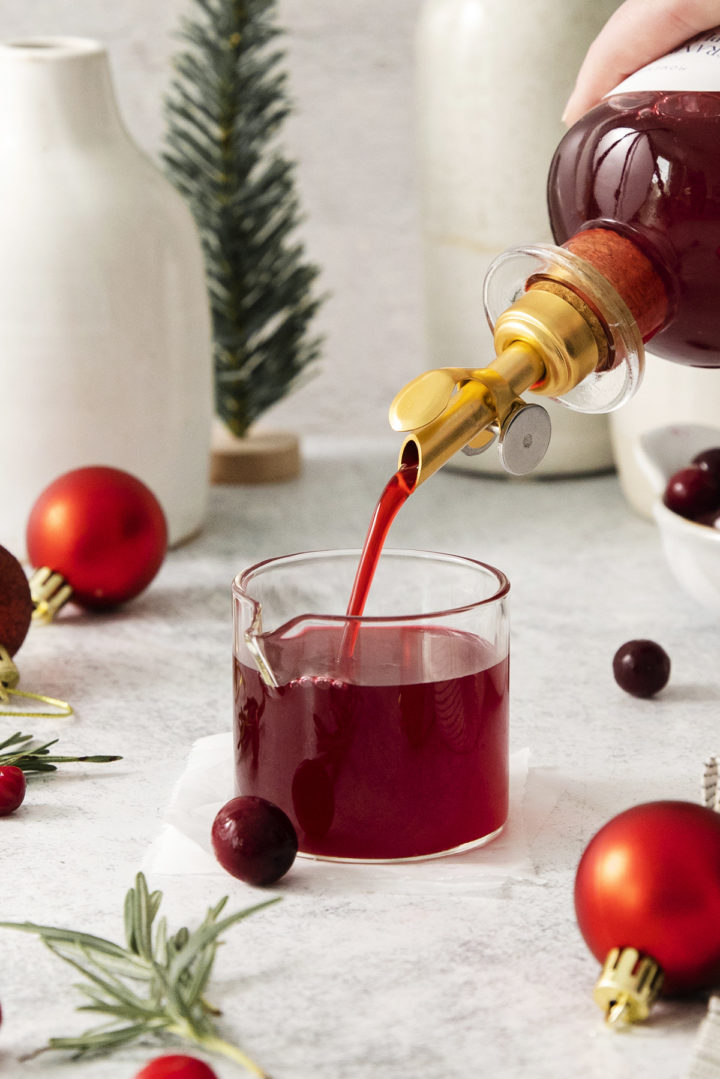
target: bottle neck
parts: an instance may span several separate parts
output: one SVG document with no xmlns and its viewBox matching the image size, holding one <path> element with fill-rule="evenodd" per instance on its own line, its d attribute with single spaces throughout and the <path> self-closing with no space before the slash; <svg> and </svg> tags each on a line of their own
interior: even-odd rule
<svg viewBox="0 0 720 1079">
<path fill-rule="evenodd" d="M 98 42 L 77 38 L 48 37 L 19 40 L 0 45 L 0 98 L 3 102 L 3 119 L 0 128 L 0 142 L 6 152 L 35 148 L 45 152 L 72 144 L 88 145 L 117 139 L 128 140 L 117 108 L 106 50 Z"/>
</svg>

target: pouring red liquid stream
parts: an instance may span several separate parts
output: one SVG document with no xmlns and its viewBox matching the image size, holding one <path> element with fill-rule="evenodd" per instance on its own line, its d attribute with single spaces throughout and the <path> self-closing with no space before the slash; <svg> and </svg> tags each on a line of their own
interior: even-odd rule
<svg viewBox="0 0 720 1079">
<path fill-rule="evenodd" d="M 373 578 L 388 532 L 397 514 L 414 489 L 417 481 L 418 468 L 416 464 L 407 464 L 403 463 L 384 488 L 372 517 L 361 555 L 346 613 L 350 617 L 359 617 L 363 613 Z"/>
</svg>

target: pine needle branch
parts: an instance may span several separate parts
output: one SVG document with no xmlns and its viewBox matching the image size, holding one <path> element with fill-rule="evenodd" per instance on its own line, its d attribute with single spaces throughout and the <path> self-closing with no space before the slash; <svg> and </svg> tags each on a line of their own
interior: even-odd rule
<svg viewBox="0 0 720 1079">
<path fill-rule="evenodd" d="M 163 156 L 168 176 L 185 198 L 195 218 L 203 245 L 213 327 L 216 412 L 233 433 L 241 437 L 262 413 L 293 390 L 318 359 L 322 342 L 309 331 L 324 299 L 314 293 L 319 268 L 306 260 L 303 244 L 294 238 L 301 223 L 300 203 L 295 190 L 295 166 L 280 150 L 279 133 L 292 108 L 288 93 L 283 51 L 276 42 L 283 33 L 276 24 L 277 0 L 194 0 L 194 14 L 180 23 L 181 50 L 174 58 L 175 73 L 166 96 L 167 133 Z M 279 336 L 272 330 L 278 323 L 293 329 Z"/>
</svg>

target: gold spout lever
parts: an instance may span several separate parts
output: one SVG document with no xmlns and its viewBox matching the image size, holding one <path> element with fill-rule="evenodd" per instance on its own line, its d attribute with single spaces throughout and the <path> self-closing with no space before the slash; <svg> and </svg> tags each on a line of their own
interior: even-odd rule
<svg viewBox="0 0 720 1079">
<path fill-rule="evenodd" d="M 520 341 L 505 350 L 493 367 L 478 369 L 447 368 L 423 373 L 402 389 L 391 404 L 390 421 L 394 429 L 411 432 L 401 449 L 400 463 L 414 463 L 418 468 L 418 483 L 433 473 L 458 451 L 469 446 L 475 453 L 489 446 L 499 432 L 501 447 L 501 457 L 511 471 L 530 471 L 520 462 L 524 454 L 516 452 L 524 440 L 526 451 L 534 441 L 536 451 L 542 445 L 542 437 L 534 438 L 527 425 L 519 422 L 526 403 L 517 395 L 504 371 L 527 386 L 541 378 L 544 369 L 540 358 L 531 347 Z M 549 431 L 540 458 L 547 448 Z M 538 462 L 533 456 L 532 468 Z"/>
<path fill-rule="evenodd" d="M 550 441 L 550 419 L 541 405 L 526 403 L 520 395 L 529 389 L 552 397 L 567 392 L 596 368 L 601 351 L 602 328 L 578 300 L 547 291 L 542 281 L 522 295 L 495 324 L 496 359 L 489 367 L 477 369 L 447 368 L 425 372 L 410 382 L 397 394 L 390 407 L 390 423 L 394 430 L 409 432 L 400 452 L 400 463 L 417 465 L 417 484 L 424 481 L 460 450 L 481 452 L 499 435 L 501 461 L 508 471 L 523 475 L 538 465 Z"/>
</svg>

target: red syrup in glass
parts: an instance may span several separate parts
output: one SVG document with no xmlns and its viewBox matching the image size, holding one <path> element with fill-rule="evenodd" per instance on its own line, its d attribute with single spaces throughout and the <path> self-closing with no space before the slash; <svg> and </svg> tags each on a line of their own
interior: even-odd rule
<svg viewBox="0 0 720 1079">
<path fill-rule="evenodd" d="M 431 625 L 354 622 L 352 618 L 361 615 L 389 528 L 417 482 L 417 467 L 406 464 L 392 477 L 382 493 L 369 528 L 347 609 L 349 621 L 333 625 L 287 626 L 263 637 L 263 651 L 279 685 L 269 687 L 256 668 L 235 660 L 237 789 L 243 794 L 257 794 L 279 805 L 294 823 L 302 853 L 367 860 L 421 857 L 469 845 L 499 830 L 506 820 L 508 801 L 508 660 L 474 634 Z"/>
<path fill-rule="evenodd" d="M 350 676 L 346 666 L 342 680 L 315 674 L 333 668 L 346 633 L 346 626 L 310 626 L 286 637 L 282 629 L 264 639 L 265 654 L 280 683 L 278 689 L 265 684 L 256 669 L 235 661 L 237 781 L 242 794 L 258 794 L 281 806 L 296 826 L 301 851 L 328 857 L 386 859 L 427 856 L 475 842 L 501 828 L 507 817 L 508 659 L 499 660 L 489 645 L 471 634 L 431 626 L 387 626 L 363 623 L 354 639 Z M 433 667 L 447 676 L 440 679 L 427 678 Z"/>
<path fill-rule="evenodd" d="M 697 366 L 720 367 L 720 96 L 720 92 L 636 92 L 613 95 L 578 121 L 564 137 L 554 155 L 548 178 L 548 205 L 555 241 L 572 245 L 572 237 L 592 228 L 613 229 L 633 242 L 653 263 L 666 292 L 665 310 L 653 333 L 643 334 L 653 353 L 674 361 Z"/>
</svg>

